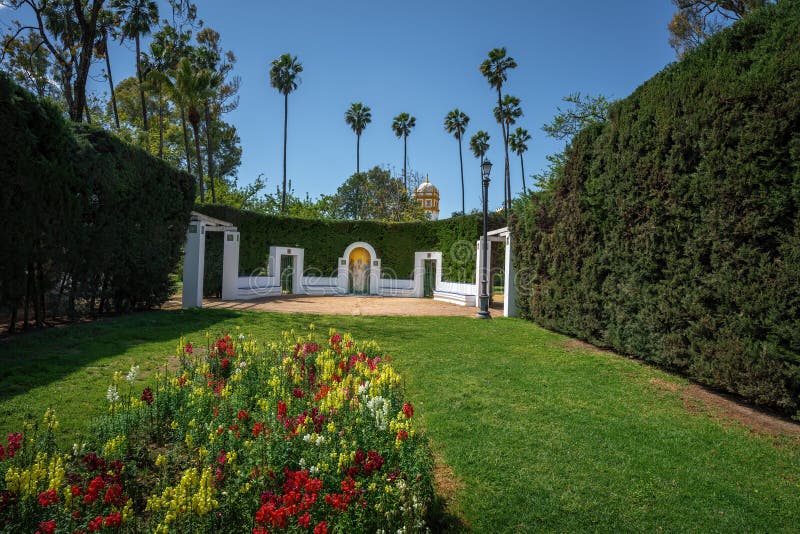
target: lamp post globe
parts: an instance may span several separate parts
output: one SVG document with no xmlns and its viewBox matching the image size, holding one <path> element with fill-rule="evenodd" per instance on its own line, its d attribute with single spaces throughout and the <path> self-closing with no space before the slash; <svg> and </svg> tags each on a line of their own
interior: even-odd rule
<svg viewBox="0 0 800 534">
<path fill-rule="evenodd" d="M 481 286 L 479 298 L 479 310 L 475 317 L 478 319 L 492 319 L 489 310 L 488 279 L 487 234 L 488 187 L 490 182 L 490 172 L 493 164 L 487 159 L 481 163 L 481 169 L 483 193 L 483 228 L 481 244 L 481 257 L 480 274 Z"/>
</svg>

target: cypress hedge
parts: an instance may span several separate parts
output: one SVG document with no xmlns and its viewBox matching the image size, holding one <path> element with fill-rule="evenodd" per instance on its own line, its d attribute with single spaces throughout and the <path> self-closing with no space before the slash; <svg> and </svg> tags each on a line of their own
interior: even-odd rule
<svg viewBox="0 0 800 534">
<path fill-rule="evenodd" d="M 608 123 L 583 130 L 570 144 L 565 171 L 551 190 L 519 203 L 513 230 L 518 238 L 517 269 L 522 272 L 520 306 L 524 316 L 550 328 L 679 371 L 700 382 L 794 414 L 800 403 L 800 1 L 784 0 L 753 14 L 717 35 L 677 64 L 672 64 L 611 108 Z"/>
<path fill-rule="evenodd" d="M 262 214 L 221 205 L 208 204 L 196 207 L 198 212 L 233 223 L 240 230 L 240 275 L 250 275 L 266 269 L 270 246 L 290 246 L 304 249 L 306 274 L 335 277 L 338 259 L 348 245 L 359 240 L 373 245 L 382 263 L 383 276 L 395 278 L 410 278 L 414 268 L 414 251 L 443 251 L 443 277 L 450 281 L 473 282 L 475 275 L 475 244 L 482 231 L 482 215 L 472 214 L 435 221 L 388 223 L 376 221 L 353 221 L 306 219 Z M 203 291 L 209 294 L 219 293 L 221 281 L 221 243 L 207 239 L 206 274 Z M 501 214 L 491 213 L 489 219 L 489 230 L 506 226 Z"/>
<path fill-rule="evenodd" d="M 4 125 L 5 141 L 0 147 L 0 227 L 0 247 L 9 253 L 0 265 L 0 306 L 10 311 L 12 331 L 18 309 L 23 308 L 26 320 L 30 307 L 34 309 L 34 322 L 41 324 L 50 310 L 64 300 L 69 311 L 102 312 L 112 308 L 117 311 L 162 304 L 171 292 L 170 275 L 179 260 L 195 192 L 193 178 L 99 128 L 68 122 L 54 105 L 39 100 L 1 73 L 0 78 L 0 124 Z"/>
</svg>

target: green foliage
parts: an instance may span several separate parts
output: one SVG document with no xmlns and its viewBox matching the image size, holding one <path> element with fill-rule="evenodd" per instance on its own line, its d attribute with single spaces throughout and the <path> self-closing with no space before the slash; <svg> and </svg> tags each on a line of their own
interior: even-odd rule
<svg viewBox="0 0 800 534">
<path fill-rule="evenodd" d="M 482 218 L 478 213 L 436 221 L 425 221 L 401 223 L 389 223 L 374 221 L 353 221 L 306 219 L 262 214 L 221 205 L 203 205 L 196 208 L 201 213 L 233 223 L 241 232 L 240 259 L 240 274 L 249 275 L 267 267 L 270 246 L 287 246 L 305 248 L 305 272 L 325 276 L 335 276 L 338 259 L 350 243 L 361 241 L 371 244 L 382 261 L 382 268 L 386 276 L 409 278 L 413 272 L 414 251 L 443 251 L 443 277 L 450 281 L 473 282 L 475 269 L 475 244 L 482 230 Z M 492 213 L 489 220 L 489 229 L 503 227 L 502 216 Z"/>
<path fill-rule="evenodd" d="M 406 191 L 403 181 L 391 177 L 391 173 L 376 166 L 369 171 L 354 174 L 338 187 L 337 192 L 330 199 L 330 207 L 332 218 L 345 219 L 386 221 L 397 222 L 417 220 L 423 220 L 425 216 L 424 212 Z"/>
<path fill-rule="evenodd" d="M 99 129 L 65 122 L 55 107 L 37 100 L 3 75 L 0 79 L 0 120 L 5 126 L 8 138 L 1 148 L 0 186 L 5 193 L 0 201 L 3 232 L 0 241 L 3 250 L 14 251 L 0 268 L 0 305 L 16 310 L 24 298 L 44 309 L 44 295 L 58 284 L 73 304 L 78 299 L 86 299 L 92 312 L 96 302 L 101 311 L 107 302 L 119 310 L 161 304 L 168 297 L 170 288 L 169 275 L 179 260 L 185 229 L 194 198 L 192 178 Z"/>
<path fill-rule="evenodd" d="M 710 40 L 679 63 L 670 66 L 610 109 L 609 122 L 590 125 L 575 137 L 550 192 L 519 202 L 513 232 L 519 245 L 517 259 L 520 276 L 520 306 L 524 316 L 553 329 L 677 370 L 699 381 L 792 413 L 800 406 L 800 124 L 800 1 L 788 0 L 755 12 Z"/>
</svg>

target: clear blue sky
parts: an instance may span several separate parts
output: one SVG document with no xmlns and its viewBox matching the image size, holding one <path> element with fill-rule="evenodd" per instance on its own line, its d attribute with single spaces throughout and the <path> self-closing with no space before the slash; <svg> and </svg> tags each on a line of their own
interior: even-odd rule
<svg viewBox="0 0 800 534">
<path fill-rule="evenodd" d="M 489 201 L 493 208 L 502 203 L 502 135 L 491 114 L 496 97 L 477 68 L 490 49 L 504 45 L 520 66 L 511 72 L 504 91 L 521 98 L 524 116 L 519 123 L 533 135 L 525 160 L 526 175 L 546 167 L 546 155 L 563 149 L 563 143 L 547 138 L 539 127 L 552 119 L 563 96 L 576 91 L 622 99 L 675 58 L 667 42 L 667 25 L 674 9 L 670 0 L 563 0 L 559 1 L 509 0 L 492 2 L 468 0 L 395 2 L 356 0 L 337 2 L 317 0 L 274 1 L 240 0 L 219 1 L 197 0 L 199 18 L 220 33 L 222 46 L 234 52 L 238 59 L 235 71 L 242 79 L 239 108 L 226 117 L 240 132 L 243 152 L 239 183 L 247 183 L 263 172 L 268 179 L 268 189 L 273 192 L 282 175 L 283 98 L 269 85 L 268 65 L 286 51 L 298 56 L 304 67 L 300 88 L 289 97 L 288 174 L 298 195 L 330 193 L 355 170 L 355 135 L 344 122 L 343 114 L 352 102 L 360 101 L 372 108 L 373 120 L 361 137 L 361 168 L 387 164 L 402 170 L 402 143 L 391 131 L 392 117 L 405 110 L 418 119 L 408 143 L 410 167 L 426 174 L 441 191 L 442 218 L 461 208 L 457 141 L 443 131 L 443 117 L 456 106 L 472 118 L 465 139 L 481 128 L 492 136 L 489 158 L 495 163 Z M 477 163 L 465 145 L 466 210 L 479 207 L 479 173 Z M 116 80 L 133 73 L 132 45 L 112 52 Z M 519 159 L 512 155 L 512 183 L 515 193 L 521 189 Z M 162 1 L 162 18 L 170 14 Z M 100 64 L 92 72 L 99 76 Z"/>
</svg>

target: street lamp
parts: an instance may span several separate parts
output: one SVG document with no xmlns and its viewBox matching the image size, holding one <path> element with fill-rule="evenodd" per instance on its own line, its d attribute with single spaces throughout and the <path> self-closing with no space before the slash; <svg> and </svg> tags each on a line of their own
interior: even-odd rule
<svg viewBox="0 0 800 534">
<path fill-rule="evenodd" d="M 478 319 L 492 319 L 488 309 L 489 303 L 487 273 L 488 269 L 487 265 L 488 261 L 487 254 L 487 210 L 489 178 L 492 164 L 487 158 L 481 164 L 481 169 L 483 192 L 483 230 L 481 246 L 481 292 L 479 296 L 479 310 L 475 317 Z"/>
</svg>

